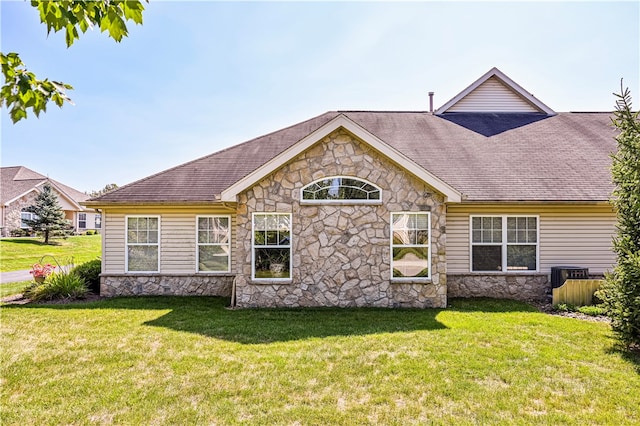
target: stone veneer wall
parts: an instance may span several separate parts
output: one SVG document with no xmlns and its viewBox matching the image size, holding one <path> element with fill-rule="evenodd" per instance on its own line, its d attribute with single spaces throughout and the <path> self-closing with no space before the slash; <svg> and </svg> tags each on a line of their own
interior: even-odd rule
<svg viewBox="0 0 640 426">
<path fill-rule="evenodd" d="M 121 274 L 101 276 L 100 295 L 108 297 L 123 296 L 156 295 L 195 296 L 217 296 L 230 297 L 232 291 L 233 275 L 170 275 L 148 274 L 140 275 Z"/>
<path fill-rule="evenodd" d="M 10 236 L 11 230 L 20 229 L 21 223 L 21 213 L 23 209 L 35 203 L 36 193 L 34 192 L 29 192 L 29 193 L 10 204 L 4 208 L 4 222 L 2 230 L 2 237 Z"/>
<path fill-rule="evenodd" d="M 448 297 L 461 297 L 465 298 L 484 297 L 512 299 L 525 301 L 532 300 L 543 300 L 547 299 L 551 288 L 548 275 L 537 274 L 533 275 L 478 275 L 474 274 L 462 275 L 451 275 L 447 275 Z"/>
<path fill-rule="evenodd" d="M 253 187 L 238 196 L 236 255 L 238 270 L 236 301 L 239 307 L 356 306 L 397 307 L 445 307 L 447 294 L 445 251 L 445 209 L 443 197 L 345 131 L 339 130 L 330 135 Z M 431 281 L 393 282 L 390 278 L 390 212 L 404 212 L 431 211 Z M 292 280 L 286 284 L 251 280 L 251 219 L 254 212 L 292 213 Z M 303 187 L 317 179 L 336 175 L 357 177 L 368 181 L 382 188 L 382 204 L 374 205 L 352 204 L 300 204 L 300 192 Z"/>
</svg>

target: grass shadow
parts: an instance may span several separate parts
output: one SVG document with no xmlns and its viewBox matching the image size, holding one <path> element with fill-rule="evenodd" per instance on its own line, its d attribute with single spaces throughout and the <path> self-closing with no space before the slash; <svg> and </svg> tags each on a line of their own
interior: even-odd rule
<svg viewBox="0 0 640 426">
<path fill-rule="evenodd" d="M 62 242 L 56 241 L 50 237 L 49 243 L 45 245 L 44 241 L 39 238 L 35 237 L 26 237 L 22 238 L 2 238 L 2 242 L 17 244 L 26 245 L 41 246 L 39 247 L 46 246 L 58 246 L 62 245 Z"/>
<path fill-rule="evenodd" d="M 24 305 L 4 305 L 1 309 L 25 309 L 82 310 L 87 309 L 130 310 L 169 310 L 167 313 L 143 324 L 149 326 L 166 328 L 244 344 L 259 344 L 341 336 L 353 336 L 374 334 L 443 329 L 447 328 L 435 318 L 440 309 L 395 309 L 373 308 L 290 308 L 228 309 L 229 299 L 216 297 L 187 297 L 157 296 L 155 297 L 127 297 L 61 304 L 51 303 L 32 303 Z"/>
<path fill-rule="evenodd" d="M 443 309 L 336 308 L 228 309 L 229 299 L 214 297 L 182 297 L 159 296 L 155 297 L 127 297 L 68 304 L 47 304 L 5 305 L 3 309 L 37 308 L 56 309 L 102 309 L 169 310 L 169 312 L 144 324 L 149 326 L 166 328 L 246 344 L 258 344 L 335 336 L 352 336 L 385 333 L 408 332 L 420 330 L 440 330 L 448 328 L 436 318 Z M 535 308 L 525 303 L 505 300 L 487 299 L 453 299 L 448 310 L 478 312 L 536 312 Z"/>
</svg>

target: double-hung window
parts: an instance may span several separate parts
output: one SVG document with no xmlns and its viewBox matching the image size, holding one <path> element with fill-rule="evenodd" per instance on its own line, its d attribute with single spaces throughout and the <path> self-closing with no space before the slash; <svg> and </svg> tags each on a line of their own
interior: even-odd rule
<svg viewBox="0 0 640 426">
<path fill-rule="evenodd" d="M 252 266 L 252 279 L 285 280 L 291 280 L 291 214 L 285 213 L 253 213 L 252 238 L 253 253 Z"/>
<path fill-rule="evenodd" d="M 128 216 L 126 219 L 127 230 L 126 234 L 127 256 L 127 272 L 159 272 L 159 252 L 160 230 L 160 220 L 159 216 Z"/>
<path fill-rule="evenodd" d="M 230 244 L 231 238 L 230 233 L 231 229 L 230 224 L 231 220 L 229 216 L 197 216 L 197 263 L 199 272 L 226 272 L 230 271 Z"/>
<path fill-rule="evenodd" d="M 430 279 L 430 212 L 404 212 L 404 213 L 391 213 L 391 249 L 392 253 L 391 260 L 391 278 L 394 280 L 411 279 Z"/>
<path fill-rule="evenodd" d="M 538 271 L 538 245 L 539 237 L 538 226 L 539 220 L 537 216 L 471 216 L 471 270 L 487 272 L 496 271 L 508 272 L 527 271 Z"/>
<path fill-rule="evenodd" d="M 78 216 L 78 228 L 82 229 L 86 229 L 87 225 L 87 217 L 86 213 L 79 213 Z"/>
<path fill-rule="evenodd" d="M 101 228 L 101 223 L 102 219 L 101 214 L 95 214 L 95 222 L 94 222 L 96 230 Z"/>
</svg>

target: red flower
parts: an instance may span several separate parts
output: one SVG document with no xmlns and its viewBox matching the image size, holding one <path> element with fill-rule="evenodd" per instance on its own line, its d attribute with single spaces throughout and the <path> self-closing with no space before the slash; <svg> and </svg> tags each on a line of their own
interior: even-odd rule
<svg viewBox="0 0 640 426">
<path fill-rule="evenodd" d="M 50 264 L 42 265 L 38 263 L 37 263 L 32 266 L 32 270 L 29 272 L 35 277 L 46 277 L 51 274 L 56 267 Z"/>
</svg>

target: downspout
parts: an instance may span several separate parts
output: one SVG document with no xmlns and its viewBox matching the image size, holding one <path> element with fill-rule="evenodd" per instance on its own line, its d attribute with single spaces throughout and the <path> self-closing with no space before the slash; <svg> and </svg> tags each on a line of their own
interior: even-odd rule
<svg viewBox="0 0 640 426">
<path fill-rule="evenodd" d="M 235 308 L 236 306 L 236 286 L 237 276 L 234 276 L 232 283 L 232 291 L 230 304 L 230 308 Z"/>
</svg>

